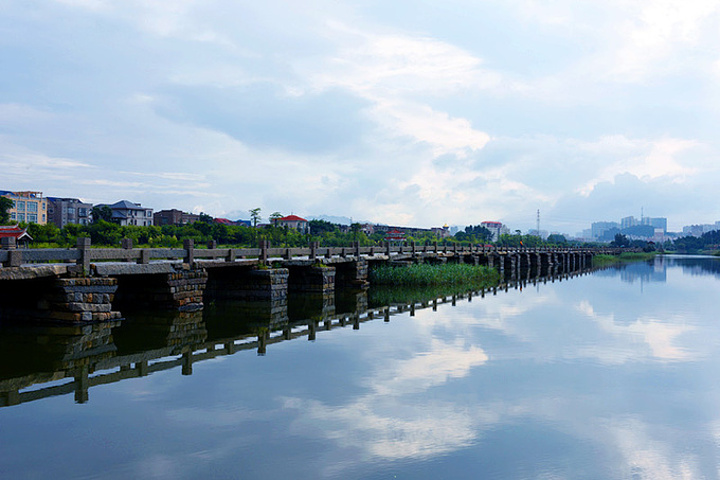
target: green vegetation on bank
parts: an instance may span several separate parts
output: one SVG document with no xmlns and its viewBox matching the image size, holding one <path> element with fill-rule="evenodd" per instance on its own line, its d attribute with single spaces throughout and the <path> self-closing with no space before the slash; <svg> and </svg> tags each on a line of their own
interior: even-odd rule
<svg viewBox="0 0 720 480">
<path fill-rule="evenodd" d="M 499 281 L 499 274 L 496 270 L 483 266 L 478 266 L 463 264 L 443 264 L 439 265 L 421 264 L 413 264 L 406 266 L 392 266 L 380 265 L 371 269 L 369 275 L 370 283 L 374 285 L 419 286 L 433 286 L 442 285 L 465 286 L 475 288 L 482 288 L 496 285 Z"/>
<path fill-rule="evenodd" d="M 705 233 L 698 237 L 692 236 L 688 236 L 677 238 L 673 243 L 667 242 L 664 247 L 666 251 L 675 251 L 678 253 L 703 254 L 715 254 L 720 248 L 720 231 L 716 230 Z"/>
<path fill-rule="evenodd" d="M 78 237 L 89 237 L 93 246 L 118 247 L 122 238 L 131 238 L 135 247 L 170 248 L 181 248 L 184 239 L 191 239 L 200 247 L 213 239 L 221 245 L 237 247 L 256 247 L 260 240 L 268 240 L 273 246 L 296 247 L 307 246 L 310 241 L 319 242 L 324 246 L 347 246 L 358 240 L 363 246 L 376 245 L 385 237 L 378 234 L 376 239 L 356 230 L 344 231 L 337 225 L 310 221 L 310 233 L 304 234 L 295 230 L 271 225 L 256 228 L 239 225 L 228 225 L 217 223 L 209 219 L 182 226 L 169 225 L 157 226 L 123 226 L 100 219 L 89 225 L 84 226 L 72 224 L 61 229 L 53 224 L 40 225 L 36 224 L 24 225 L 34 240 L 30 247 L 37 248 L 62 248 L 75 246 Z"/>
<path fill-rule="evenodd" d="M 657 254 L 653 252 L 626 252 L 619 255 L 597 255 L 593 257 L 593 267 L 599 267 L 623 263 L 625 263 L 650 260 Z"/>
</svg>

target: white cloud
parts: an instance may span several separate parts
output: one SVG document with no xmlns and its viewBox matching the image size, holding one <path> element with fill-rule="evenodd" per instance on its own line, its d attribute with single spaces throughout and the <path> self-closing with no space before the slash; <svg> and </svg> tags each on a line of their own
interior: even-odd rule
<svg viewBox="0 0 720 480">
<path fill-rule="evenodd" d="M 640 140 L 633 140 L 620 136 L 603 137 L 595 144 L 580 144 L 581 149 L 592 151 L 604 150 L 620 158 L 603 168 L 597 176 L 578 189 L 581 194 L 586 196 L 590 194 L 597 184 L 608 181 L 613 182 L 616 176 L 623 174 L 631 174 L 643 180 L 667 177 L 677 182 L 698 173 L 699 169 L 694 166 L 682 165 L 676 157 L 698 146 L 698 141 L 678 139 Z"/>
<path fill-rule="evenodd" d="M 615 320 L 614 314 L 601 315 L 596 313 L 590 303 L 583 300 L 577 307 L 583 314 L 597 322 L 603 330 L 610 333 L 615 337 L 626 341 L 625 349 L 626 355 L 617 355 L 622 348 L 618 346 L 606 355 L 602 354 L 599 347 L 595 354 L 611 363 L 625 361 L 631 357 L 637 359 L 639 358 L 639 352 L 634 348 L 633 341 L 637 339 L 642 341 L 649 347 L 651 356 L 658 359 L 669 361 L 687 361 L 696 357 L 693 351 L 677 345 L 679 338 L 685 333 L 693 331 L 694 327 L 685 324 L 682 316 L 675 315 L 662 319 L 651 316 L 641 316 L 628 325 L 620 325 Z"/>
<path fill-rule="evenodd" d="M 541 208 L 549 219 L 556 204 L 582 202 L 602 183 L 622 188 L 615 179 L 627 173 L 642 180 L 654 200 L 667 195 L 668 184 L 678 197 L 712 193 L 711 184 L 720 180 L 720 169 L 711 164 L 719 148 L 710 125 L 716 124 L 718 54 L 718 5 L 712 1 L 592 2 L 514 0 L 481 2 L 457 0 L 417 3 L 407 21 L 384 6 L 316 0 L 302 5 L 281 1 L 239 5 L 224 1 L 198 2 L 60 0 L 32 8 L 19 2 L 0 15 L 7 34 L 3 41 L 9 54 L 0 109 L 4 143 L 56 162 L 43 180 L 9 164 L 5 189 L 34 182 L 47 194 L 68 193 L 66 178 L 73 162 L 106 170 L 153 175 L 105 179 L 118 184 L 101 190 L 75 192 L 78 197 L 131 197 L 157 208 L 212 205 L 214 216 L 259 205 L 266 209 L 334 214 L 427 227 L 444 223 L 470 223 L 492 218 L 517 222 L 510 227 L 529 228 L 533 222 L 527 212 Z M 311 99 L 336 103 L 339 98 L 349 103 L 308 120 L 283 123 L 286 118 L 309 116 L 321 105 L 312 104 L 298 116 L 298 107 Z M 564 221 L 578 230 L 603 213 L 598 208 Z M 191 190 L 208 201 L 153 196 L 151 192 Z M 92 168 L 78 168 L 73 177 L 88 184 L 98 181 Z M 199 119 L 185 115 L 184 104 L 196 106 Z M 694 214 L 715 215 L 707 201 Z M 348 121 L 358 119 L 344 130 L 323 128 Z M 632 209 L 642 200 L 625 191 Z M 265 142 L 253 143 L 248 130 Z M 183 184 L 198 178 L 196 189 Z M 657 215 L 674 205 L 659 205 Z M 180 175 L 172 180 L 161 172 Z"/>
</svg>

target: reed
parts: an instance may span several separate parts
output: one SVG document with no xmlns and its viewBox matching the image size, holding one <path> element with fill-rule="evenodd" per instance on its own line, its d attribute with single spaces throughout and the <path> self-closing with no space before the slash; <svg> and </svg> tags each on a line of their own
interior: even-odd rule
<svg viewBox="0 0 720 480">
<path fill-rule="evenodd" d="M 481 288 L 498 284 L 499 276 L 497 271 L 484 266 L 478 266 L 463 264 L 444 264 L 440 265 L 420 264 L 413 264 L 406 266 L 390 266 L 380 265 L 372 269 L 369 274 L 371 284 L 380 285 L 413 286 L 461 285 Z"/>
</svg>

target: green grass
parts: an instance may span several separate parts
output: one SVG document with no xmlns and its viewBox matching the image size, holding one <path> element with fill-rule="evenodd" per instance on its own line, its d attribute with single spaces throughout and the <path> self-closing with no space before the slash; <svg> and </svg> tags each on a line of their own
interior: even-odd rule
<svg viewBox="0 0 720 480">
<path fill-rule="evenodd" d="M 444 264 L 440 265 L 418 264 L 396 267 L 381 265 L 372 268 L 369 274 L 370 283 L 374 285 L 415 286 L 438 286 L 442 285 L 463 286 L 481 288 L 496 285 L 499 281 L 499 275 L 497 271 L 488 267 L 463 264 Z"/>
<path fill-rule="evenodd" d="M 619 255 L 597 255 L 593 257 L 593 266 L 598 267 L 631 262 L 650 260 L 656 256 L 656 252 L 626 252 Z"/>
</svg>

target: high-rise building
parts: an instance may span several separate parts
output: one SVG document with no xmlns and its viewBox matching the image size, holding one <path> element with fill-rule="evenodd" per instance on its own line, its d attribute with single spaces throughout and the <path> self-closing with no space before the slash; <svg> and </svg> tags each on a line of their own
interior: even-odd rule
<svg viewBox="0 0 720 480">
<path fill-rule="evenodd" d="M 481 226 L 486 228 L 493 234 L 492 241 L 497 241 L 502 233 L 505 233 L 502 231 L 506 228 L 501 222 L 493 221 L 485 221 L 480 223 Z"/>
<path fill-rule="evenodd" d="M 641 223 L 633 216 L 629 216 L 621 219 L 620 226 L 623 229 L 633 227 L 638 225 Z"/>
<path fill-rule="evenodd" d="M 620 224 L 617 222 L 610 222 L 604 221 L 602 222 L 595 222 L 591 224 L 591 235 L 593 239 L 597 239 L 601 237 L 609 230 L 616 229 L 620 229 Z"/>
</svg>

